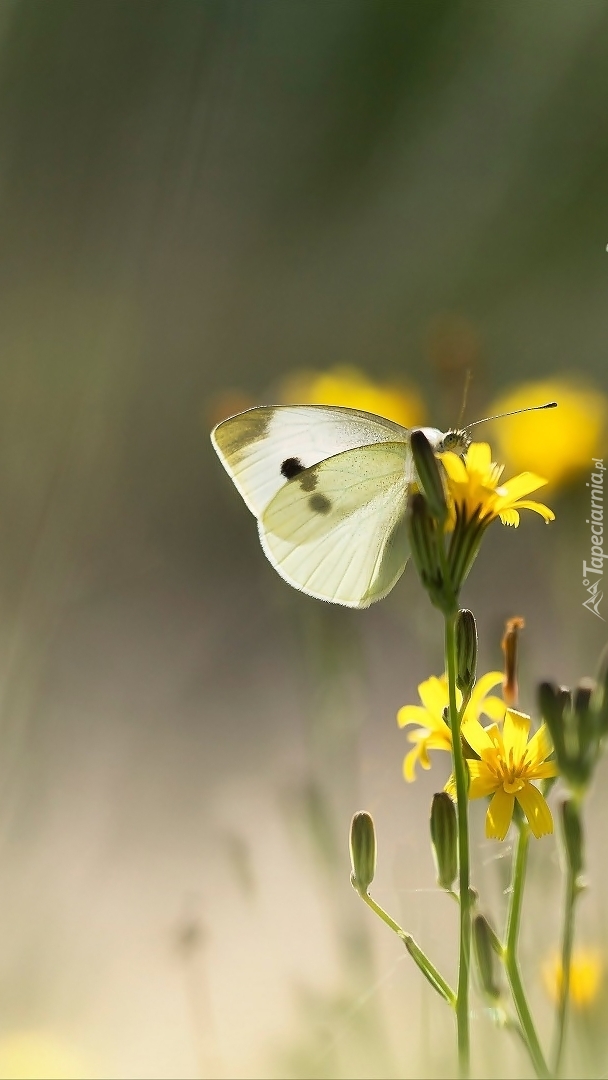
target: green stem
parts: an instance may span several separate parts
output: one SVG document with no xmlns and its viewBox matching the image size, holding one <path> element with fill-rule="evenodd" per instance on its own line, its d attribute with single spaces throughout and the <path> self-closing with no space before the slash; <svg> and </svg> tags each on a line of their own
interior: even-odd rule
<svg viewBox="0 0 608 1080">
<path fill-rule="evenodd" d="M 518 824 L 518 837 L 513 869 L 512 884 L 507 923 L 506 942 L 504 954 L 504 962 L 514 1003 L 536 1074 L 540 1078 L 547 1078 L 551 1076 L 544 1058 L 527 1001 L 520 974 L 517 952 L 529 838 L 529 829 L 526 823 L 522 822 Z"/>
<path fill-rule="evenodd" d="M 455 614 L 445 615 L 445 648 L 448 683 L 450 720 L 457 802 L 459 878 L 460 912 L 460 934 L 458 983 L 456 1009 L 459 1073 L 461 1080 L 466 1080 L 470 1074 L 469 995 L 470 958 L 471 946 L 471 909 L 468 817 L 468 780 L 461 739 L 456 694 Z"/>
<path fill-rule="evenodd" d="M 434 988 L 452 1007 L 456 1007 L 456 995 L 452 989 L 413 938 L 411 934 L 403 930 L 381 906 L 366 892 L 357 890 L 359 895 L 364 901 L 386 925 L 398 935 L 403 942 L 408 952 L 427 979 Z"/>
<path fill-rule="evenodd" d="M 579 892 L 576 875 L 569 860 L 568 862 L 561 957 L 561 982 L 559 988 L 559 996 L 557 1010 L 557 1026 L 555 1046 L 553 1061 L 553 1071 L 556 1077 L 560 1075 L 566 1032 L 567 1012 L 570 994 L 570 981 L 572 952 L 574 932 L 574 916 L 575 902 Z"/>
<path fill-rule="evenodd" d="M 378 903 L 366 892 L 360 891 L 359 894 L 364 901 L 385 924 L 403 940 L 406 933 Z"/>
</svg>

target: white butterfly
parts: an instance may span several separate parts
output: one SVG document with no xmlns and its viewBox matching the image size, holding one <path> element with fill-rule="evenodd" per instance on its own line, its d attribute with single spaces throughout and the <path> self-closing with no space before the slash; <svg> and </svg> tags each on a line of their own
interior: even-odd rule
<svg viewBox="0 0 608 1080">
<path fill-rule="evenodd" d="M 410 439 L 412 431 L 377 415 L 349 408 L 314 405 L 257 407 L 220 422 L 210 436 L 221 461 L 257 520 L 262 548 L 275 569 L 291 585 L 310 596 L 355 608 L 364 608 L 387 595 L 402 574 L 409 555 L 406 521 L 408 494 L 415 475 Z M 471 443 L 470 429 L 489 418 L 444 433 L 434 428 L 420 428 L 436 451 L 451 450 L 461 454 Z M 500 415 L 504 416 L 556 407 L 556 401 Z"/>
<path fill-rule="evenodd" d="M 218 455 L 252 513 L 256 516 L 262 547 L 270 562 L 287 582 L 308 595 L 352 608 L 364 608 L 387 595 L 402 574 L 409 554 L 406 520 L 409 487 L 415 477 L 409 430 L 380 416 L 349 408 L 306 405 L 257 407 L 225 420 L 214 429 L 211 438 Z M 441 432 L 432 428 L 422 428 L 434 449 L 463 448 L 471 441 L 466 431 Z"/>
</svg>

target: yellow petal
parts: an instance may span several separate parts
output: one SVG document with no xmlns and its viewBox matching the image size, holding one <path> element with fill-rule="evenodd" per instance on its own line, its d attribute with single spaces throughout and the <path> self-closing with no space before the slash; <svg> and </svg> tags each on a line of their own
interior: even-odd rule
<svg viewBox="0 0 608 1080">
<path fill-rule="evenodd" d="M 444 791 L 449 794 L 453 801 L 457 802 L 456 782 L 454 774 L 451 774 L 449 778 L 444 787 Z"/>
<path fill-rule="evenodd" d="M 427 771 L 431 769 L 431 762 L 428 753 L 428 744 L 426 740 L 421 740 L 418 746 L 418 752 L 420 764 L 423 769 Z"/>
<path fill-rule="evenodd" d="M 428 749 L 439 749 L 451 752 L 452 746 L 451 730 L 443 723 L 441 729 L 438 729 L 427 736 L 425 740 Z"/>
<path fill-rule="evenodd" d="M 556 762 L 552 760 L 537 765 L 534 769 L 529 772 L 529 778 L 535 780 L 548 778 L 556 776 L 560 773 Z"/>
<path fill-rule="evenodd" d="M 449 699 L 448 690 L 445 681 L 433 676 L 418 686 L 418 690 L 423 706 L 434 720 L 443 722 L 443 710 L 448 705 Z"/>
<path fill-rule="evenodd" d="M 492 463 L 490 447 L 488 443 L 472 443 L 467 452 L 466 459 L 466 467 L 468 472 L 485 473 L 489 470 Z"/>
<path fill-rule="evenodd" d="M 461 726 L 461 730 L 462 734 L 471 747 L 478 755 L 483 756 L 483 754 L 494 750 L 495 745 L 488 733 L 475 717 L 465 717 Z"/>
<path fill-rule="evenodd" d="M 544 761 L 553 751 L 552 743 L 549 731 L 546 724 L 543 723 L 535 734 L 531 738 L 527 747 L 527 758 L 531 766 L 534 767 Z"/>
<path fill-rule="evenodd" d="M 467 711 L 471 707 L 476 716 L 480 711 L 485 711 L 484 704 L 484 700 L 491 689 L 502 683 L 503 679 L 503 673 L 498 671 L 492 671 L 485 674 L 478 679 L 472 692 L 470 702 Z"/>
<path fill-rule="evenodd" d="M 508 508 L 501 511 L 499 515 L 503 525 L 509 526 L 517 528 L 520 522 L 520 517 L 518 511 L 512 508 Z"/>
<path fill-rule="evenodd" d="M 551 812 L 546 801 L 540 791 L 527 781 L 521 791 L 517 793 L 516 797 L 529 823 L 531 830 L 536 838 L 553 832 L 553 822 Z"/>
<path fill-rule="evenodd" d="M 416 779 L 415 770 L 416 764 L 420 757 L 420 747 L 418 744 L 405 756 L 403 764 L 403 771 L 404 777 L 407 782 L 412 782 Z"/>
<path fill-rule="evenodd" d="M 467 471 L 461 457 L 451 451 L 446 451 L 438 455 L 449 478 L 454 482 L 460 484 L 467 484 L 468 480 Z"/>
<path fill-rule="evenodd" d="M 516 765 L 521 761 L 525 753 L 530 726 L 530 717 L 513 709 L 507 709 L 503 729 L 503 738 L 506 755 L 508 759 L 512 751 L 513 760 Z"/>
<path fill-rule="evenodd" d="M 496 722 L 501 722 L 504 718 L 506 707 L 504 701 L 494 696 L 489 696 L 484 699 L 482 710 L 483 713 Z"/>
<path fill-rule="evenodd" d="M 468 795 L 471 800 L 489 795 L 496 791 L 499 782 L 484 762 L 469 759 L 468 764 L 470 783 Z"/>
<path fill-rule="evenodd" d="M 501 786 L 495 793 L 489 805 L 486 817 L 486 836 L 493 839 L 504 840 L 509 828 L 512 819 L 514 803 L 514 796 L 505 792 Z"/>
<path fill-rule="evenodd" d="M 400 728 L 414 723 L 422 727 L 428 727 L 429 717 L 426 710 L 420 706 L 406 705 L 399 709 L 397 715 L 397 721 Z"/>
<path fill-rule="evenodd" d="M 500 501 L 507 505 L 511 504 L 548 483 L 546 479 L 531 472 L 523 472 L 503 484 L 498 488 L 496 493 Z"/>
<path fill-rule="evenodd" d="M 524 500 L 519 500 L 513 505 L 520 509 L 527 509 L 535 511 L 544 518 L 545 522 L 549 522 L 555 520 L 555 515 L 553 511 L 545 505 L 536 501 Z"/>
</svg>

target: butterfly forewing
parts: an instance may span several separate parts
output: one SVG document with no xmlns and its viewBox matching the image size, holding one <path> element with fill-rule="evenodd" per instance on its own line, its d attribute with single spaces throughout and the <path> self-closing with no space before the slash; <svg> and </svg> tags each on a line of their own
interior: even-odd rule
<svg viewBox="0 0 608 1080">
<path fill-rule="evenodd" d="M 411 456 L 408 442 L 396 441 L 359 446 L 320 462 L 289 480 L 274 497 L 258 522 L 262 545 L 268 557 L 280 574 L 295 587 L 315 597 L 353 607 L 365 607 L 387 594 L 403 571 L 408 554 L 405 520 Z"/>
<path fill-rule="evenodd" d="M 325 459 L 357 447 L 389 442 L 409 444 L 409 432 L 399 425 L 376 415 L 346 408 L 312 406 L 273 406 L 254 408 L 220 423 L 211 434 L 214 447 L 250 510 L 259 517 L 277 493 L 294 477 Z"/>
</svg>

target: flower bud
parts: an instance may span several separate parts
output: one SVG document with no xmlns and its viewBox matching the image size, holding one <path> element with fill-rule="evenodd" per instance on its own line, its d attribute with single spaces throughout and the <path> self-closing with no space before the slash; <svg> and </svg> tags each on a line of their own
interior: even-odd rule
<svg viewBox="0 0 608 1080">
<path fill-rule="evenodd" d="M 561 805 L 561 816 L 564 845 L 568 862 L 575 880 L 579 878 L 584 868 L 584 846 L 582 826 L 578 805 L 573 798 L 566 798 Z"/>
<path fill-rule="evenodd" d="M 583 679 L 574 690 L 572 705 L 573 715 L 572 719 L 578 753 L 581 763 L 592 771 L 597 755 L 599 736 L 596 726 L 596 715 L 592 707 L 592 695 L 596 685 L 591 679 Z"/>
<path fill-rule="evenodd" d="M 451 613 L 456 605 L 450 582 L 446 581 L 441 563 L 439 546 L 443 541 L 437 522 L 430 510 L 426 498 L 417 491 L 412 496 L 409 502 L 408 521 L 408 534 L 413 559 L 421 581 L 433 604 L 445 613 Z"/>
<path fill-rule="evenodd" d="M 551 734 L 560 773 L 574 791 L 580 794 L 587 789 L 599 759 L 604 733 L 604 688 L 590 679 L 583 679 L 572 693 L 564 688 L 558 689 L 548 682 L 539 686 L 539 699 L 541 712 Z"/>
<path fill-rule="evenodd" d="M 416 430 L 411 433 L 410 442 L 417 476 L 429 506 L 430 511 L 440 525 L 444 524 L 447 518 L 448 512 L 444 486 L 438 462 L 430 443 L 422 430 Z"/>
<path fill-rule="evenodd" d="M 457 662 L 456 683 L 459 690 L 466 696 L 471 692 L 475 683 L 477 662 L 478 639 L 475 620 L 472 612 L 467 609 L 460 609 L 456 621 L 456 658 Z"/>
<path fill-rule="evenodd" d="M 430 829 L 433 853 L 437 872 L 437 882 L 439 886 L 447 891 L 451 890 L 458 872 L 457 843 L 457 822 L 454 804 L 447 792 L 439 792 L 433 796 L 430 819 Z"/>
<path fill-rule="evenodd" d="M 566 776 L 568 769 L 568 755 L 566 751 L 566 737 L 565 716 L 570 710 L 570 694 L 563 688 L 558 688 L 552 683 L 546 682 L 539 685 L 538 693 L 540 713 L 549 730 L 560 772 Z"/>
<path fill-rule="evenodd" d="M 351 877 L 351 882 L 356 890 L 361 893 L 366 893 L 375 875 L 376 863 L 376 839 L 374 822 L 370 814 L 364 811 L 355 813 L 351 822 L 350 841 L 350 853 L 352 870 Z"/>
<path fill-rule="evenodd" d="M 600 736 L 605 736 L 608 732 L 608 650 L 605 650 L 600 662 L 600 667 L 598 675 L 596 688 L 593 697 L 593 706 L 596 714 L 598 731 Z"/>
<path fill-rule="evenodd" d="M 483 914 L 477 914 L 473 921 L 473 937 L 475 952 L 480 979 L 483 990 L 490 998 L 497 999 L 500 995 L 500 988 L 498 984 L 496 970 L 497 966 L 493 940 L 494 936 L 487 920 Z"/>
</svg>

